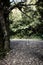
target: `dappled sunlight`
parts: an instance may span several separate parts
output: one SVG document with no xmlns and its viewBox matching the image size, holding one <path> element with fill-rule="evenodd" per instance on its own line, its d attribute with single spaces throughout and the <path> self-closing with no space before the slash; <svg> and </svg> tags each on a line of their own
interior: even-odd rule
<svg viewBox="0 0 43 65">
<path fill-rule="evenodd" d="M 36 38 L 41 38 L 42 39 L 43 38 L 42 35 L 43 37 L 42 32 L 40 33 L 38 28 L 41 24 L 42 22 L 40 21 L 43 21 L 39 19 L 41 19 L 41 16 L 37 8 L 37 5 L 31 5 L 26 7 L 23 6 L 21 9 L 23 11 L 21 11 L 17 8 L 13 9 L 12 12 L 11 14 L 10 12 L 10 17 L 9 17 L 12 22 L 12 24 L 10 24 L 10 29 L 15 33 L 11 36 L 14 38 L 31 38 L 35 37 Z M 37 4 L 35 3 L 39 0 L 31 0 L 33 1 L 29 0 L 30 1 L 26 0 L 28 1 L 24 3 L 28 5 L 29 4 Z M 38 31 L 37 32 L 37 30 L 38 30 Z M 38 33 L 39 33 L 39 34 L 38 35 Z M 34 37 L 32 37 L 32 36 L 33 36 Z"/>
</svg>

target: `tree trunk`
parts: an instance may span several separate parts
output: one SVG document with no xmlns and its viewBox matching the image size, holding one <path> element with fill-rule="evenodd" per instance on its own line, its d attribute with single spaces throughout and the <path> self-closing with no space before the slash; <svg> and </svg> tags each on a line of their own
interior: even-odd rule
<svg viewBox="0 0 43 65">
<path fill-rule="evenodd" d="M 9 23 L 7 19 L 8 18 L 4 16 L 4 12 L 3 9 L 0 9 L 0 50 L 3 49 L 7 51 L 10 49 L 10 45 L 9 34 Z"/>
</svg>

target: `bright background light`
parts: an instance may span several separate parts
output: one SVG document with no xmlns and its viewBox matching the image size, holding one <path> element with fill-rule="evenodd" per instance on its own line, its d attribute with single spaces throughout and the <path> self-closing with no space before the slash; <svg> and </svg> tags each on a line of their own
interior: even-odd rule
<svg viewBox="0 0 43 65">
<path fill-rule="evenodd" d="M 20 2 L 24 0 L 22 0 L 14 0 L 16 2 Z M 14 1 L 12 0 L 10 0 L 10 2 Z"/>
</svg>

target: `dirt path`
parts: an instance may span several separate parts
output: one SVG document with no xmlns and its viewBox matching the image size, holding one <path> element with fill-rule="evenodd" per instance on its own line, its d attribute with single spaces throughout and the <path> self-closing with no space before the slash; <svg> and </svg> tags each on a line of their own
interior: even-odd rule
<svg viewBox="0 0 43 65">
<path fill-rule="evenodd" d="M 17 41 L 18 40 L 14 41 L 15 40 L 11 41 L 11 46 L 12 50 L 8 53 L 7 54 L 6 58 L 0 61 L 0 65 L 43 65 L 43 41 L 24 41 L 26 40 L 22 41 L 23 40 L 19 41 L 21 40 Z"/>
</svg>

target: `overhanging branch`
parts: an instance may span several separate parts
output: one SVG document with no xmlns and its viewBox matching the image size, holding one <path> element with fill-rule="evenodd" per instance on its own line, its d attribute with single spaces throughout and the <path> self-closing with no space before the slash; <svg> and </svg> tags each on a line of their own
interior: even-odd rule
<svg viewBox="0 0 43 65">
<path fill-rule="evenodd" d="M 17 8 L 25 6 L 25 7 L 28 6 L 33 6 L 31 5 L 35 6 L 37 4 L 29 4 L 27 5 L 22 2 L 18 2 L 20 3 L 14 4 L 14 5 L 9 7 L 8 9 L 9 11 L 17 7 Z"/>
<path fill-rule="evenodd" d="M 30 6 L 41 6 L 41 4 L 25 4 L 24 2 L 21 2 L 17 3 L 16 5 L 16 3 L 12 6 L 10 6 L 8 10 L 10 11 L 11 10 L 17 7 L 17 8 L 21 7 L 25 6 L 23 7 Z"/>
<path fill-rule="evenodd" d="M 31 19 L 31 17 L 26 14 L 26 13 L 21 10 L 19 10 L 29 18 Z"/>
<path fill-rule="evenodd" d="M 25 4 L 24 2 L 20 2 L 16 4 L 14 4 L 14 5 L 9 7 L 8 9 L 9 13 L 12 9 L 17 8 L 24 14 L 28 17 L 30 18 L 30 16 L 29 16 L 24 12 L 20 9 L 24 7 L 22 6 L 26 7 L 29 6 L 40 6 L 42 4 Z"/>
</svg>

